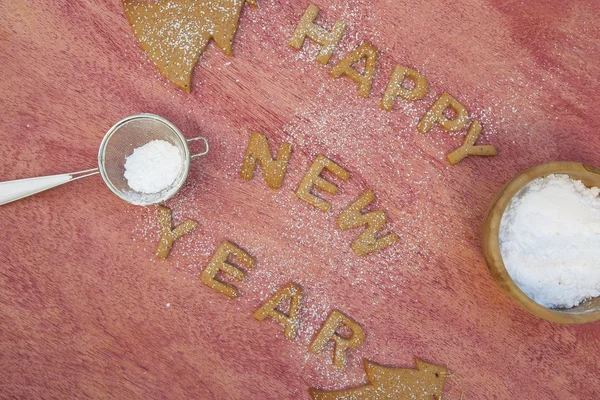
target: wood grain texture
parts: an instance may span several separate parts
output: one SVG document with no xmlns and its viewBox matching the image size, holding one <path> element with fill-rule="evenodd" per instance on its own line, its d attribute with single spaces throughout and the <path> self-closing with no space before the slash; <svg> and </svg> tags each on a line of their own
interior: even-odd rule
<svg viewBox="0 0 600 400">
<path fill-rule="evenodd" d="M 194 218 L 201 226 L 178 242 L 166 261 L 154 260 L 159 231 L 155 209 L 130 206 L 112 195 L 96 176 L 0 208 L 0 398 L 104 398 L 307 399 L 309 387 L 329 390 L 366 384 L 362 357 L 387 366 L 414 368 L 414 357 L 445 366 L 458 377 L 465 399 L 591 399 L 600 396 L 600 323 L 567 327 L 534 318 L 502 293 L 487 270 L 480 247 L 481 225 L 487 206 L 502 185 L 521 170 L 547 161 L 572 160 L 600 166 L 599 149 L 600 4 L 596 0 L 511 2 L 503 0 L 353 1 L 314 1 L 322 9 L 318 21 L 330 29 L 337 18 L 349 25 L 330 66 L 366 39 L 381 50 L 372 93 L 368 99 L 358 97 L 355 82 L 330 77 L 327 68 L 315 62 L 317 47 L 309 43 L 299 52 L 286 45 L 308 2 L 260 0 L 258 8 L 244 7 L 230 59 L 210 44 L 196 69 L 191 95 L 177 90 L 156 72 L 134 39 L 118 0 L 84 1 L 0 1 L 0 181 L 93 168 L 100 139 L 112 124 L 128 114 L 151 111 L 172 121 L 188 138 L 200 133 L 211 141 L 211 154 L 192 165 L 187 187 L 167 204 L 174 210 L 174 224 Z M 500 152 L 497 158 L 469 158 L 455 166 L 448 166 L 444 155 L 461 144 L 465 133 L 449 134 L 435 128 L 425 136 L 415 131 L 419 118 L 444 90 L 460 100 L 483 127 L 482 144 L 494 144 Z M 335 217 L 367 188 L 377 193 L 376 207 L 388 212 L 388 227 L 401 237 L 395 246 L 365 258 L 355 256 L 350 247 L 358 231 L 338 231 Z M 285 141 L 295 145 L 286 179 L 278 192 L 268 188 L 259 172 L 250 183 L 238 177 L 247 141 L 253 129 L 266 134 L 273 147 Z M 233 301 L 201 284 L 197 278 L 219 244 L 228 239 L 249 252 L 258 264 L 239 285 L 241 296 Z M 331 368 L 331 352 L 309 355 L 308 344 L 328 313 L 337 307 L 365 328 L 365 344 L 350 354 L 346 371 Z M 331 213 L 322 213 L 296 198 L 294 191 L 314 158 L 321 152 L 349 171 L 352 177 L 331 200 Z M 262 302 L 291 280 L 302 286 L 305 295 L 298 341 L 287 341 L 279 324 L 252 318 Z M 431 85 L 427 97 L 412 104 L 398 102 L 389 114 L 378 107 L 395 62 L 425 73 Z M 462 390 L 449 379 L 445 398 L 458 399 Z"/>
</svg>

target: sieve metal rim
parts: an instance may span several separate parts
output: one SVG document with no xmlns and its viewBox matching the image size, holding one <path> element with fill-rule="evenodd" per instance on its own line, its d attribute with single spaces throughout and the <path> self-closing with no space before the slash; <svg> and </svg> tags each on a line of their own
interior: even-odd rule
<svg viewBox="0 0 600 400">
<path fill-rule="evenodd" d="M 145 206 L 160 203 L 174 196 L 184 184 L 187 178 L 191 157 L 187 141 L 181 132 L 170 122 L 164 118 L 154 114 L 148 113 L 142 113 L 129 116 L 122 119 L 113 125 L 106 133 L 100 145 L 98 155 L 98 167 L 100 174 L 106 185 L 113 193 L 123 200 L 131 204 Z M 106 146 L 113 134 L 124 125 L 135 119 L 151 119 L 162 123 L 171 129 L 177 136 L 181 142 L 184 150 L 183 171 L 179 178 L 179 183 L 173 187 L 157 200 L 152 202 L 138 201 L 126 196 L 118 189 L 114 186 L 108 177 L 105 168 L 105 156 Z"/>
</svg>

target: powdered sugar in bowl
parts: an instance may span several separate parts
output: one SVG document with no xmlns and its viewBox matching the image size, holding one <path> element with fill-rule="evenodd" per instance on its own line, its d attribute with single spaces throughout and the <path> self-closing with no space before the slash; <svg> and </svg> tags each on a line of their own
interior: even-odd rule
<svg viewBox="0 0 600 400">
<path fill-rule="evenodd" d="M 600 254 L 600 249 L 595 248 L 594 243 L 600 242 L 600 201 L 597 189 L 587 189 L 600 187 L 600 170 L 591 166 L 574 162 L 555 162 L 537 166 L 525 171 L 507 183 L 492 201 L 484 222 L 482 246 L 489 269 L 499 286 L 521 306 L 540 318 L 559 323 L 585 323 L 600 320 L 600 258 L 596 258 L 596 253 Z"/>
</svg>

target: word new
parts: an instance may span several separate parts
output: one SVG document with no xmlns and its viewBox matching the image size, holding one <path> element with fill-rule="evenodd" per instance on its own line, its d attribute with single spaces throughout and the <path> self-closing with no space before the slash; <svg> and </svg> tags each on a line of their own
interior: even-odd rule
<svg viewBox="0 0 600 400">
<path fill-rule="evenodd" d="M 351 246 L 356 255 L 361 256 L 386 248 L 399 240 L 398 235 L 393 232 L 379 238 L 377 234 L 387 222 L 386 213 L 380 210 L 363 214 L 362 210 L 375 200 L 375 193 L 371 190 L 366 190 L 338 216 L 336 221 L 340 229 L 345 230 L 366 226 L 365 228 Z M 264 135 L 254 132 L 250 137 L 241 171 L 241 178 L 248 180 L 252 180 L 257 162 L 261 166 L 265 180 L 268 186 L 275 190 L 279 189 L 284 179 L 292 151 L 292 144 L 284 143 L 280 146 L 276 160 L 271 153 L 267 139 Z M 350 174 L 344 169 L 333 161 L 322 155 L 318 155 L 297 188 L 296 193 L 297 197 L 324 212 L 328 212 L 331 206 L 329 202 L 315 195 L 313 191 L 318 189 L 333 195 L 337 193 L 337 187 L 322 176 L 323 171 L 327 171 L 343 181 L 349 180 Z"/>
</svg>

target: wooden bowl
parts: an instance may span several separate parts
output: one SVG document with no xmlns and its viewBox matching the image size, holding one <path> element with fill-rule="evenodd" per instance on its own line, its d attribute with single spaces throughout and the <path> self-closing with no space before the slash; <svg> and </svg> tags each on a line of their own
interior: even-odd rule
<svg viewBox="0 0 600 400">
<path fill-rule="evenodd" d="M 482 241 L 483 252 L 490 271 L 499 286 L 519 304 L 534 315 L 540 318 L 557 323 L 574 324 L 588 323 L 600 320 L 600 297 L 593 298 L 585 301 L 576 307 L 565 309 L 553 309 L 542 306 L 531 299 L 522 291 L 511 278 L 503 263 L 499 243 L 499 233 L 501 221 L 504 211 L 509 205 L 514 195 L 522 188 L 534 179 L 552 174 L 567 174 L 573 179 L 580 180 L 588 187 L 600 187 L 600 169 L 585 164 L 573 162 L 553 162 L 533 167 L 525 171 L 508 182 L 496 195 L 489 208 L 486 215 L 483 228 Z"/>
</svg>

